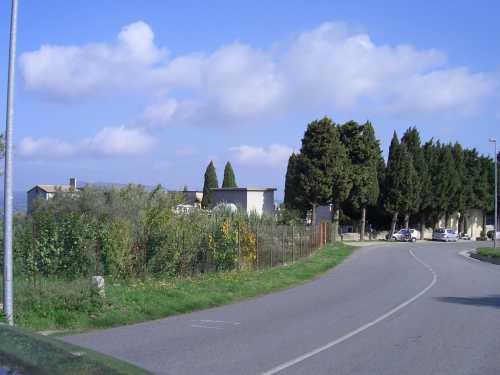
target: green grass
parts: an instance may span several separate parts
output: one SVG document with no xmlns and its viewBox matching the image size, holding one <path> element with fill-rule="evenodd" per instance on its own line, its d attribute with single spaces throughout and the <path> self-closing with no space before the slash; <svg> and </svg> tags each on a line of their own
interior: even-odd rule
<svg viewBox="0 0 500 375">
<path fill-rule="evenodd" d="M 163 279 L 157 278 L 129 281 L 106 281 L 106 298 L 102 300 L 88 289 L 88 281 L 82 280 L 70 282 L 61 280 L 45 279 L 34 289 L 27 281 L 17 281 L 15 295 L 16 325 L 36 330 L 48 330 L 81 331 L 98 328 L 104 328 L 155 319 L 221 305 L 257 296 L 291 287 L 312 279 L 335 266 L 352 253 L 352 247 L 342 244 L 327 246 L 312 255 L 293 264 L 260 271 L 229 272 L 205 275 L 194 278 Z"/>
<path fill-rule="evenodd" d="M 491 248 L 479 248 L 477 251 L 478 254 L 482 256 L 490 257 L 495 258 L 500 258 L 500 248 L 495 248 L 497 249 Z"/>
</svg>

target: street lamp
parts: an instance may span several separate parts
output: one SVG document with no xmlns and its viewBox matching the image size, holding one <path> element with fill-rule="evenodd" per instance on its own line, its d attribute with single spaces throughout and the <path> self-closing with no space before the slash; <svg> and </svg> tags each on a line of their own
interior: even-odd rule
<svg viewBox="0 0 500 375">
<path fill-rule="evenodd" d="M 13 310 L 13 269 L 12 236 L 13 195 L 12 190 L 12 134 L 14 111 L 14 90 L 15 70 L 16 48 L 17 20 L 17 16 L 18 0 L 12 0 L 11 15 L 9 58 L 7 97 L 6 126 L 5 141 L 5 165 L 4 188 L 4 268 L 3 301 L 4 305 L 3 309 L 8 325 L 14 325 Z"/>
<path fill-rule="evenodd" d="M 495 180 L 494 203 L 495 207 L 494 226 L 494 232 L 493 236 L 494 242 L 494 248 L 498 247 L 497 246 L 497 242 L 498 222 L 498 194 L 497 165 L 498 161 L 497 148 L 497 143 L 496 139 L 490 137 L 489 142 L 490 142 L 494 144 L 494 168 Z"/>
</svg>

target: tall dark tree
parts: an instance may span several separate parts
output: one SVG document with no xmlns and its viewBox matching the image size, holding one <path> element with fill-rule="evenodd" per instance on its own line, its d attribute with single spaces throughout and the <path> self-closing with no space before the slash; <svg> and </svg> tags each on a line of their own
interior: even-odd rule
<svg viewBox="0 0 500 375">
<path fill-rule="evenodd" d="M 450 205 L 450 212 L 457 213 L 459 222 L 455 223 L 457 231 L 460 233 L 464 232 L 464 219 L 467 207 L 466 204 L 467 200 L 466 195 L 466 189 L 469 178 L 466 173 L 465 156 L 464 150 L 460 144 L 456 143 L 452 146 L 452 154 L 454 162 L 455 176 L 457 183 L 454 190 L 454 196 L 452 197 L 452 201 Z"/>
<path fill-rule="evenodd" d="M 463 167 L 462 188 L 464 200 L 464 212 L 460 222 L 460 231 L 465 233 L 465 228 L 468 228 L 466 210 L 475 209 L 480 207 L 479 199 L 477 194 L 476 187 L 480 182 L 480 168 L 479 155 L 475 149 L 465 149 L 463 152 Z"/>
<path fill-rule="evenodd" d="M 305 213 L 305 208 L 302 202 L 302 197 L 299 190 L 299 155 L 292 153 L 290 157 L 289 157 L 286 174 L 285 181 L 284 204 L 287 209 L 297 209 Z"/>
<path fill-rule="evenodd" d="M 399 210 L 402 198 L 400 189 L 401 181 L 400 171 L 401 167 L 400 156 L 400 143 L 396 132 L 394 131 L 390 146 L 387 164 L 385 173 L 384 190 L 384 206 L 387 212 L 389 212 L 392 216 L 389 238 L 393 236 L 397 222 Z"/>
<path fill-rule="evenodd" d="M 297 180 L 299 189 L 304 200 L 304 205 L 308 208 L 318 205 L 334 204 L 334 222 L 333 229 L 335 241 L 338 230 L 341 203 L 347 199 L 352 186 L 350 161 L 346 149 L 340 139 L 338 129 L 332 120 L 326 117 L 309 124 L 303 138 L 299 161 L 300 166 Z"/>
<path fill-rule="evenodd" d="M 425 223 L 422 214 L 422 208 L 423 190 L 428 179 L 428 173 L 424 155 L 424 151 L 421 145 L 420 135 L 416 127 L 411 127 L 406 130 L 401 140 L 401 143 L 405 144 L 412 161 L 416 173 L 414 181 L 410 181 L 411 200 L 409 206 L 409 210 L 405 213 L 404 224 L 407 229 L 409 227 L 410 215 L 420 213 L 421 215 L 420 219 L 421 239 L 423 239 Z"/>
<path fill-rule="evenodd" d="M 416 173 L 411 155 L 409 153 L 405 144 L 400 144 L 396 132 L 394 132 L 390 147 L 388 163 L 387 164 L 385 184 L 386 188 L 385 195 L 385 207 L 388 212 L 392 214 L 391 226 L 389 235 L 391 239 L 396 226 L 399 213 L 405 213 L 411 210 L 415 196 L 414 182 L 416 178 Z"/>
<path fill-rule="evenodd" d="M 238 186 L 237 185 L 234 172 L 231 163 L 228 161 L 225 166 L 224 171 L 224 176 L 223 181 L 222 188 L 235 188 Z"/>
<path fill-rule="evenodd" d="M 421 189 L 420 212 L 420 225 L 421 239 L 423 239 L 426 224 L 430 220 L 433 226 L 435 225 L 436 207 L 435 206 L 433 176 L 438 172 L 436 172 L 439 167 L 437 156 L 436 147 L 432 139 L 424 144 L 423 149 L 425 164 L 425 171 L 421 177 Z"/>
<path fill-rule="evenodd" d="M 366 214 L 366 210 L 368 206 L 376 204 L 380 192 L 379 181 L 379 174 L 380 160 L 383 163 L 379 141 L 376 139 L 374 129 L 370 122 L 360 125 L 353 121 L 346 123 L 339 128 L 341 141 L 346 148 L 352 167 L 352 179 L 353 185 L 348 199 L 353 208 L 361 211 L 361 221 L 360 240 L 363 241 L 365 236 Z"/>
<path fill-rule="evenodd" d="M 486 218 L 487 214 L 492 213 L 494 209 L 494 205 L 493 201 L 494 197 L 494 173 L 493 162 L 490 157 L 480 156 L 477 161 L 480 171 L 475 189 L 478 202 L 478 206 L 483 212 L 483 224 L 482 222 L 483 230 L 482 237 L 486 236 Z"/>
<path fill-rule="evenodd" d="M 218 188 L 218 183 L 216 170 L 212 160 L 207 167 L 204 175 L 203 196 L 201 204 L 203 208 L 209 208 L 212 203 L 212 194 L 211 189 Z"/>
<path fill-rule="evenodd" d="M 456 197 L 457 192 L 460 181 L 456 168 L 451 145 L 440 145 L 438 141 L 438 166 L 434 172 L 434 193 L 436 200 L 436 207 L 438 218 L 444 216 L 445 218 L 445 226 L 448 226 L 449 222 L 449 218 L 456 208 L 456 205 L 453 199 Z"/>
</svg>

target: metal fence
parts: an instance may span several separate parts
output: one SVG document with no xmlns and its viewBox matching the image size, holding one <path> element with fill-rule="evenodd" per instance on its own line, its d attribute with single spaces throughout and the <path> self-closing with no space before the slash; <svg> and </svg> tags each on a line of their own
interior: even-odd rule
<svg viewBox="0 0 500 375">
<path fill-rule="evenodd" d="M 331 223 L 323 223 L 315 225 L 281 225 L 269 223 L 255 223 L 241 227 L 234 225 L 235 235 L 230 234 L 221 241 L 214 245 L 213 251 L 203 248 L 201 254 L 186 261 L 178 274 L 185 274 L 188 270 L 193 275 L 202 273 L 235 270 L 260 270 L 292 263 L 302 258 L 308 257 L 315 251 L 331 241 L 332 227 Z M 211 238 L 221 238 L 217 234 L 216 226 L 213 222 L 205 230 L 206 235 Z M 181 240 L 178 247 L 186 249 L 180 253 L 190 254 L 190 246 Z"/>
<path fill-rule="evenodd" d="M 254 229 L 256 241 L 256 258 L 254 264 L 255 269 L 263 269 L 285 264 L 290 264 L 299 259 L 309 256 L 313 252 L 327 243 L 331 240 L 331 223 L 322 223 L 315 225 L 274 225 L 258 226 Z"/>
</svg>

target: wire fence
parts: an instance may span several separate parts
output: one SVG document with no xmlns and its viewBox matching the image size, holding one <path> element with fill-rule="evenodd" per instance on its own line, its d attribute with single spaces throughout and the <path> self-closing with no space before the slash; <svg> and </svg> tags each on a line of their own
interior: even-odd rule
<svg viewBox="0 0 500 375">
<path fill-rule="evenodd" d="M 307 257 L 316 250 L 323 246 L 331 240 L 331 223 L 323 223 L 315 225 L 296 225 L 292 226 L 286 225 L 268 225 L 255 228 L 256 246 L 256 257 L 254 265 L 255 269 L 263 269 L 285 264 L 290 264 L 302 258 Z"/>
<path fill-rule="evenodd" d="M 254 223 L 250 225 L 241 225 L 229 224 L 226 230 L 219 231 L 220 226 L 212 223 L 204 229 L 208 239 L 208 248 L 203 248 L 200 256 L 195 257 L 184 263 L 185 267 L 179 274 L 191 273 L 192 275 L 202 273 L 235 270 L 261 270 L 286 264 L 291 264 L 298 260 L 309 256 L 315 251 L 331 241 L 332 223 L 323 223 L 315 225 L 281 225 L 269 223 Z M 178 246 L 186 250 L 180 252 L 186 255 L 190 253 L 189 246 L 184 242 L 184 235 Z"/>
</svg>

